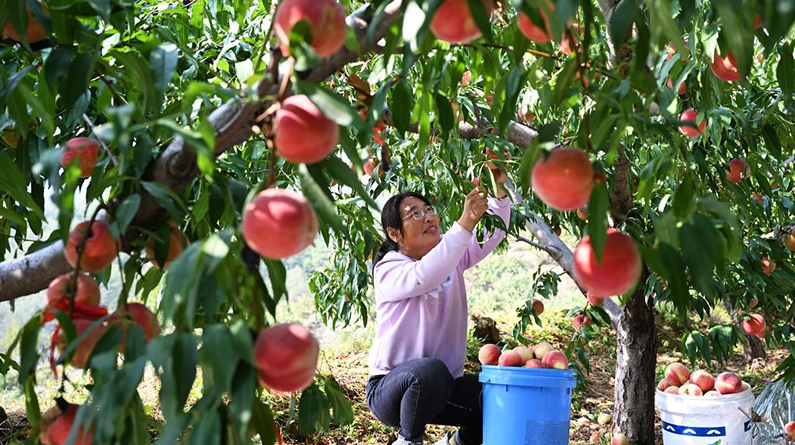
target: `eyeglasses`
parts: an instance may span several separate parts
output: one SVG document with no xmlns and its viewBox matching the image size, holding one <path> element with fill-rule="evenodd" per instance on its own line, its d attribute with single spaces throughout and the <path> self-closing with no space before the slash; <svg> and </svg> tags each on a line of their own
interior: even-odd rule
<svg viewBox="0 0 795 445">
<path fill-rule="evenodd" d="M 415 220 L 419 220 L 423 219 L 427 215 L 431 215 L 431 216 L 436 214 L 435 210 L 432 206 L 428 206 L 423 210 L 416 210 L 410 213 L 403 218 L 404 220 L 409 218 L 413 218 Z"/>
</svg>

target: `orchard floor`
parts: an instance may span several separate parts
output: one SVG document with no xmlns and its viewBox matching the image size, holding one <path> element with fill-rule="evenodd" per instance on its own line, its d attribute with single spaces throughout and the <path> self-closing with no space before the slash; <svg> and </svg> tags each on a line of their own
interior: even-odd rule
<svg viewBox="0 0 795 445">
<path fill-rule="evenodd" d="M 302 437 L 294 421 L 290 421 L 289 397 L 268 396 L 277 422 L 281 428 L 285 445 L 311 444 L 319 445 L 364 444 L 390 445 L 396 436 L 395 430 L 380 423 L 369 411 L 366 405 L 364 390 L 368 374 L 366 350 L 355 350 L 337 355 L 328 350 L 320 364 L 321 372 L 335 379 L 351 401 L 355 415 L 354 423 L 343 426 L 334 426 L 318 438 Z M 588 387 L 577 391 L 573 400 L 570 430 L 571 444 L 609 444 L 612 425 L 599 425 L 596 420 L 600 413 L 612 413 L 613 402 L 615 353 L 614 334 L 606 327 L 595 333 L 588 345 L 591 368 Z M 757 395 L 774 376 L 776 366 L 788 353 L 784 350 L 767 349 L 767 358 L 749 364 L 742 361 L 742 351 L 738 347 L 733 361 L 720 368 L 737 372 L 752 385 Z M 19 440 L 28 436 L 29 430 L 24 411 L 24 399 L 5 390 L 0 396 L 0 405 L 6 409 L 8 421 L 0 423 L 0 445 L 23 443 Z M 561 346 L 571 339 L 573 332 L 568 321 L 560 316 L 548 321 L 544 328 L 533 328 L 528 336 L 535 342 L 548 341 Z M 683 360 L 678 350 L 681 329 L 665 327 L 659 333 L 658 375 L 668 363 Z M 159 381 L 151 372 L 147 372 L 139 390 L 154 427 L 163 420 L 157 401 Z M 40 388 L 36 388 L 43 409 L 51 405 L 57 389 L 55 384 L 47 384 L 51 375 L 46 368 L 39 371 Z M 75 384 L 65 397 L 69 400 L 78 403 L 88 395 L 82 387 L 85 376 L 78 372 L 71 380 Z M 428 427 L 429 439 L 437 440 L 444 432 L 444 427 Z M 192 392 L 189 404 L 196 401 L 202 383 L 199 375 L 196 391 Z M 467 372 L 479 372 L 479 363 L 471 361 L 467 363 Z M 479 344 L 470 344 L 475 356 Z M 506 326 L 499 325 L 505 339 Z M 688 330 L 699 326 L 686 326 Z M 660 432 L 659 423 L 655 430 Z M 152 428 L 154 438 L 156 428 Z M 658 444 L 663 443 L 658 436 Z"/>
</svg>

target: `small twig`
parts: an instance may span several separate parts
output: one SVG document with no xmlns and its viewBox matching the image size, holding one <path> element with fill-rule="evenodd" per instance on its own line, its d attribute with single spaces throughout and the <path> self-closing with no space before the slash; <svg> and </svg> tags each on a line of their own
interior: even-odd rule
<svg viewBox="0 0 795 445">
<path fill-rule="evenodd" d="M 118 93 L 115 90 L 113 86 L 107 79 L 103 74 L 99 74 L 99 77 L 108 88 L 116 100 L 121 103 L 127 103 L 127 101 L 120 97 Z"/>
<path fill-rule="evenodd" d="M 101 138 L 98 136 L 94 125 L 87 115 L 83 113 L 83 119 L 87 124 L 90 128 L 92 133 L 97 136 L 97 140 L 110 159 L 114 167 L 118 165 L 118 161 Z"/>
<path fill-rule="evenodd" d="M 517 234 L 512 234 L 517 240 L 528 244 L 538 249 L 542 250 L 551 254 L 553 251 L 558 252 L 557 247 L 550 245 L 543 245 Z"/>
</svg>

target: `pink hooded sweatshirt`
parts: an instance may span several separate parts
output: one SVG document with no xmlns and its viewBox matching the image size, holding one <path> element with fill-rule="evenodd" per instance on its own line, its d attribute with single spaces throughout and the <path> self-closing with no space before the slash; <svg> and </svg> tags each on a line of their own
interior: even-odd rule
<svg viewBox="0 0 795 445">
<path fill-rule="evenodd" d="M 440 242 L 420 260 L 415 260 L 398 251 L 388 252 L 374 268 L 377 325 L 375 338 L 370 350 L 369 361 L 370 375 L 383 375 L 402 363 L 418 358 L 433 357 L 443 361 L 455 379 L 463 376 L 467 334 L 467 297 L 463 272 L 475 265 L 495 249 L 505 236 L 503 231 L 497 230 L 480 246 L 476 236 L 455 222 L 450 230 L 442 236 Z M 508 227 L 510 214 L 510 198 L 499 199 L 488 197 L 489 212 L 498 215 Z"/>
</svg>

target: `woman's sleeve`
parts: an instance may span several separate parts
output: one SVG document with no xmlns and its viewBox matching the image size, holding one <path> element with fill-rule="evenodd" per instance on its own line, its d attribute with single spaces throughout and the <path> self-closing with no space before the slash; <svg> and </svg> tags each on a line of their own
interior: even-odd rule
<svg viewBox="0 0 795 445">
<path fill-rule="evenodd" d="M 495 229 L 494 233 L 490 235 L 485 239 L 483 245 L 479 244 L 477 237 L 473 234 L 470 239 L 466 251 L 461 260 L 461 264 L 464 270 L 474 266 L 478 263 L 496 248 L 499 243 L 505 238 L 506 233 L 499 229 Z M 510 198 L 507 196 L 501 199 L 497 199 L 493 197 L 488 197 L 489 207 L 489 212 L 495 214 L 501 218 L 508 228 L 510 221 L 511 203 Z"/>
<path fill-rule="evenodd" d="M 445 281 L 448 276 L 455 270 L 462 256 L 467 249 L 468 242 L 472 236 L 471 232 L 462 227 L 457 222 L 452 227 L 435 247 L 419 261 L 411 261 L 404 258 L 396 258 L 384 259 L 375 266 L 374 273 L 374 279 L 376 291 L 376 298 L 380 301 L 396 301 L 421 295 L 431 290 Z"/>
</svg>

